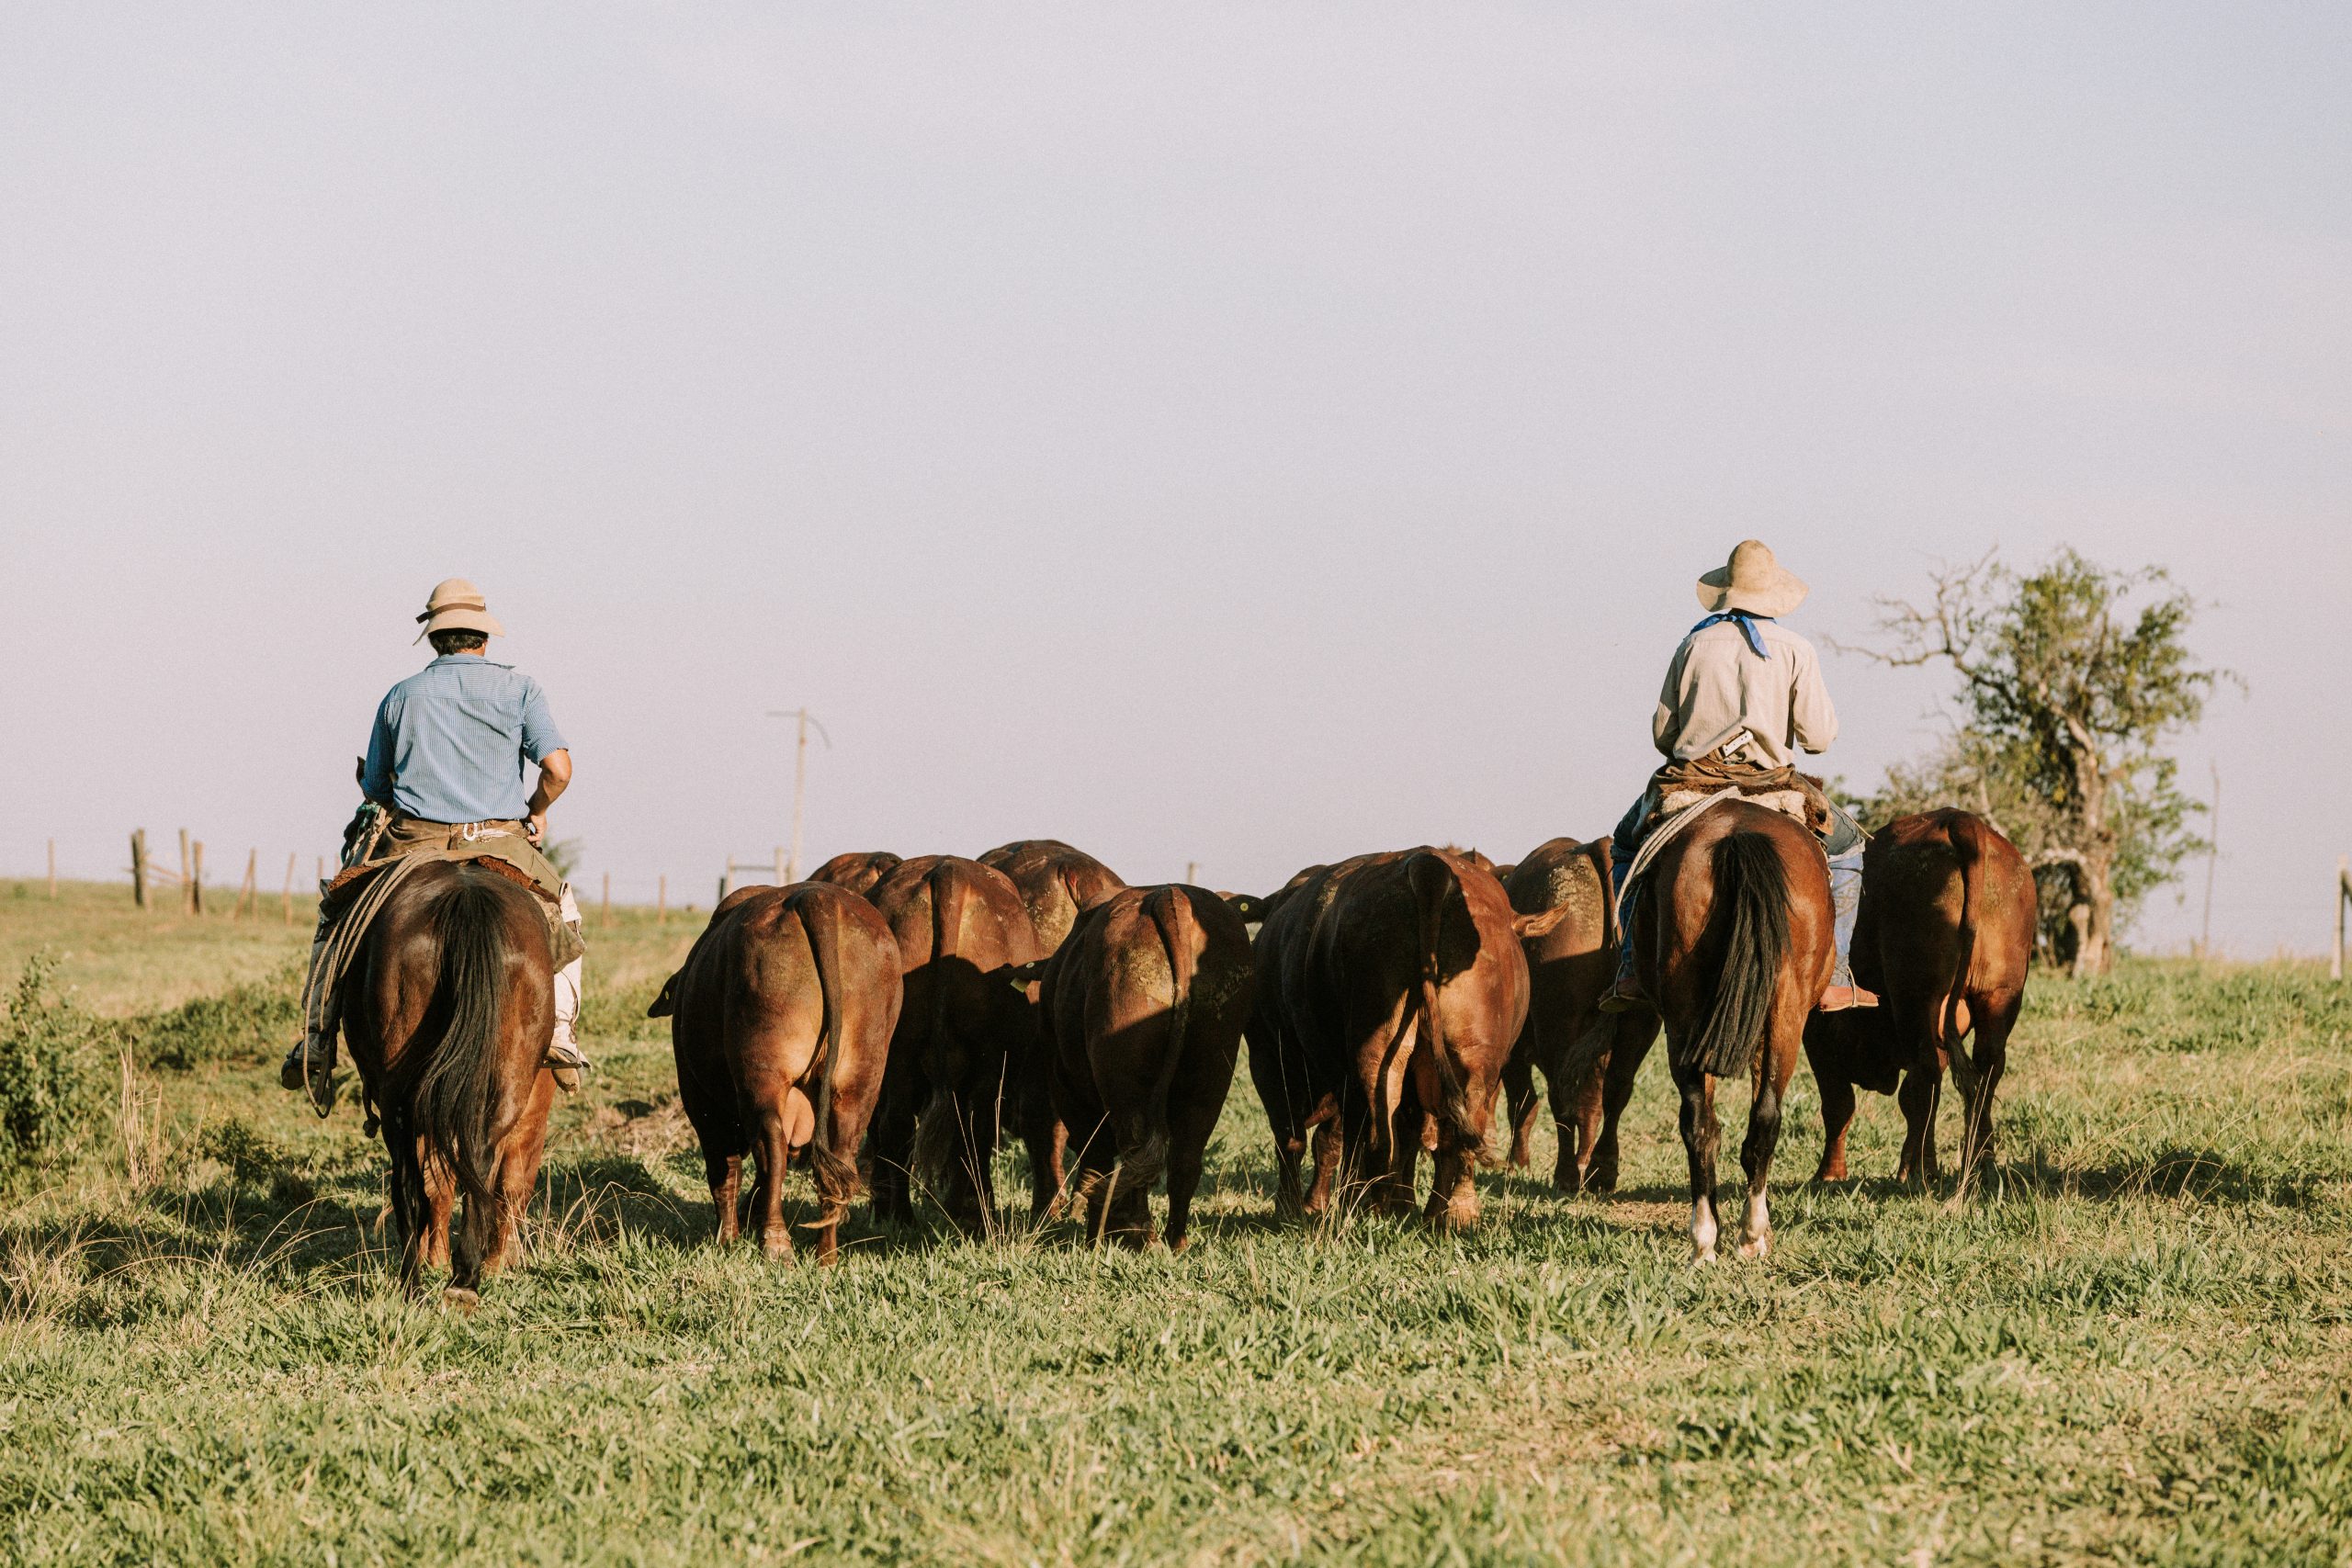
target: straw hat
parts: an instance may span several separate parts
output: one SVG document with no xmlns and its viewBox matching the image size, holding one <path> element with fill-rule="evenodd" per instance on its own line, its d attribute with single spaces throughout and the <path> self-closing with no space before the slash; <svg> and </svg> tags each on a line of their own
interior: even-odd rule
<svg viewBox="0 0 2352 1568">
<path fill-rule="evenodd" d="M 444 630 L 469 630 L 500 636 L 504 635 L 503 626 L 487 613 L 485 598 L 476 586 L 464 579 L 452 578 L 440 582 L 432 590 L 425 610 L 415 618 L 425 625 L 418 639 Z"/>
<path fill-rule="evenodd" d="M 1761 542 L 1751 539 L 1741 542 L 1731 554 L 1724 567 L 1704 573 L 1697 581 L 1697 595 L 1702 606 L 1712 614 L 1737 610 L 1766 617 L 1776 617 L 1792 612 L 1807 595 L 1807 585 L 1778 564 L 1771 550 Z"/>
</svg>

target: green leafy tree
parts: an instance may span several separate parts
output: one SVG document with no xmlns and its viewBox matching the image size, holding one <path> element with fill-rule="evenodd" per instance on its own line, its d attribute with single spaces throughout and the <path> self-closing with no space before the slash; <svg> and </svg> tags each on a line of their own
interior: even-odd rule
<svg viewBox="0 0 2352 1568">
<path fill-rule="evenodd" d="M 2216 683 L 2235 677 L 2198 662 L 2183 643 L 2195 606 L 2159 567 L 2116 572 L 2064 548 L 2038 571 L 2018 577 L 1989 555 L 1973 565 L 1938 571 L 1927 604 L 1882 599 L 1881 646 L 1858 650 L 1892 666 L 1949 665 L 1960 676 L 1966 719 L 1939 749 L 1914 764 L 1898 765 L 1862 807 L 1869 823 L 1935 806 L 1962 805 L 1987 818 L 2025 852 L 2041 890 L 2044 951 L 2083 973 L 2104 973 L 2111 962 L 2119 925 L 2203 842 L 2190 826 L 2199 807 L 2177 788 L 2177 761 L 2163 750 L 2168 737 L 2197 723 Z"/>
</svg>

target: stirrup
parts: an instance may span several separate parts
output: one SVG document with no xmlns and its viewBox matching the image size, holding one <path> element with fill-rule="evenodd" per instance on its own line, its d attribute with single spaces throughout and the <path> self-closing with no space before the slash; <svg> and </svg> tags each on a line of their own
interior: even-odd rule
<svg viewBox="0 0 2352 1568">
<path fill-rule="evenodd" d="M 1877 1008 L 1881 1001 L 1876 994 L 1858 985 L 1834 985 L 1826 988 L 1814 1010 L 1826 1014 L 1857 1009 Z"/>
<path fill-rule="evenodd" d="M 544 1064 L 559 1087 L 568 1093 L 577 1090 L 584 1081 L 590 1070 L 590 1062 L 574 1043 L 551 1042 L 544 1058 Z"/>
<path fill-rule="evenodd" d="M 1636 980 L 1620 977 L 1601 997 L 1596 1005 L 1600 1012 L 1611 1015 L 1654 1009 L 1655 1003 L 1642 992 Z"/>
</svg>

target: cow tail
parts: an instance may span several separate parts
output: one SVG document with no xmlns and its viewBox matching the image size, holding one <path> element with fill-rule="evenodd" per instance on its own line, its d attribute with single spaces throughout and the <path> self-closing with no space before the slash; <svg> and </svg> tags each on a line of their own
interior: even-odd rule
<svg viewBox="0 0 2352 1568">
<path fill-rule="evenodd" d="M 1161 886 L 1148 894 L 1142 908 L 1156 927 L 1167 954 L 1170 975 L 1170 1045 L 1155 1077 L 1147 1111 L 1144 1140 L 1137 1149 L 1122 1159 L 1119 1181 L 1123 1187 L 1135 1183 L 1148 1192 L 1164 1170 L 1170 1143 L 1169 1105 L 1174 1078 L 1189 1041 L 1189 1015 L 1195 976 L 1200 930 L 1185 892 L 1176 886 Z"/>
<path fill-rule="evenodd" d="M 985 1161 L 992 1156 L 993 1149 L 965 1150 L 957 1101 L 966 1086 L 956 1083 L 953 1066 L 954 1047 L 948 1036 L 952 1015 L 947 990 L 948 958 L 961 942 L 967 892 L 960 875 L 944 859 L 926 876 L 932 917 L 930 1017 L 926 1049 L 933 1091 L 921 1113 L 913 1154 L 914 1168 L 924 1180 L 942 1187 L 959 1160 Z"/>
<path fill-rule="evenodd" d="M 1406 863 L 1406 876 L 1416 904 L 1418 956 L 1419 961 L 1419 1049 L 1430 1051 L 1440 1086 L 1440 1104 L 1429 1109 L 1454 1130 L 1468 1158 L 1483 1159 L 1486 1147 L 1469 1104 L 1467 1086 L 1447 1049 L 1440 1014 L 1441 971 L 1438 947 L 1445 899 L 1459 889 L 1454 870 L 1441 857 L 1425 852 L 1413 854 Z M 1382 1107 L 1384 1126 L 1392 1123 L 1394 1107 Z"/>
<path fill-rule="evenodd" d="M 837 925 L 809 896 L 795 898 L 793 907 L 810 944 L 820 998 L 820 1032 L 808 1074 L 814 1081 L 814 1125 L 808 1152 L 820 1199 L 820 1226 L 839 1224 L 859 1187 L 854 1152 L 840 1148 L 833 1111 L 841 1029 L 839 1000 L 843 987 Z"/>
<path fill-rule="evenodd" d="M 1701 1028 L 1678 1055 L 1677 1066 L 1724 1078 L 1746 1072 L 1757 1043 L 1769 1028 L 1782 965 L 1791 942 L 1786 868 L 1773 838 L 1755 830 L 1738 830 L 1726 835 L 1713 849 L 1713 896 L 1716 905 L 1731 904 L 1731 923 L 1721 963 L 1715 967 Z"/>
<path fill-rule="evenodd" d="M 1950 1054 L 1955 1078 L 1973 1100 L 1975 1077 L 1973 1058 L 1968 1055 L 1957 1028 L 1959 1010 L 1963 1003 L 1975 948 L 1973 894 L 1984 859 L 1985 826 L 1978 817 L 1963 811 L 1954 813 L 1947 821 L 1947 834 L 1957 857 L 1962 890 L 1957 933 L 1957 958 L 1951 982 L 1937 1015 L 1938 1043 Z"/>
</svg>

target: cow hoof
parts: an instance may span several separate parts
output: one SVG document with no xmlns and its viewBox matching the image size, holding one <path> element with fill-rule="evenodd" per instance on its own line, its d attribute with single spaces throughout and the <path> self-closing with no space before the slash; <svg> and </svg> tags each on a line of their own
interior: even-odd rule
<svg viewBox="0 0 2352 1568">
<path fill-rule="evenodd" d="M 1760 1236 L 1742 1241 L 1737 1249 L 1741 1258 L 1759 1259 L 1766 1258 L 1770 1250 L 1770 1241 L 1769 1236 Z"/>
<path fill-rule="evenodd" d="M 443 1293 L 444 1305 L 458 1312 L 470 1313 L 477 1309 L 480 1303 L 479 1292 L 474 1289 L 452 1284 L 446 1288 Z"/>
<path fill-rule="evenodd" d="M 1713 1243 L 1702 1245 L 1694 1245 L 1694 1264 L 1709 1264 L 1716 1261 L 1716 1252 Z"/>
<path fill-rule="evenodd" d="M 793 1247 L 788 1236 L 781 1235 L 770 1235 L 763 1238 L 762 1248 L 764 1258 L 771 1261 L 790 1261 L 793 1257 Z"/>
</svg>

